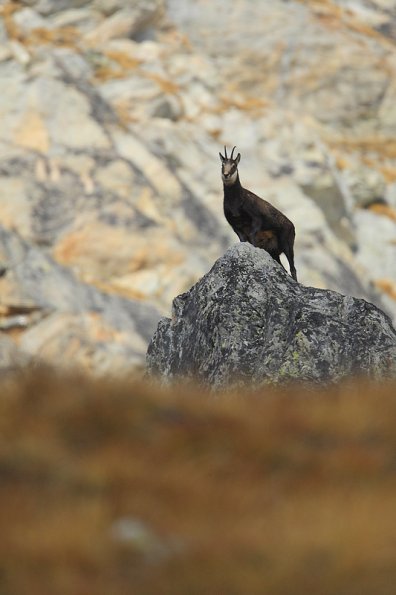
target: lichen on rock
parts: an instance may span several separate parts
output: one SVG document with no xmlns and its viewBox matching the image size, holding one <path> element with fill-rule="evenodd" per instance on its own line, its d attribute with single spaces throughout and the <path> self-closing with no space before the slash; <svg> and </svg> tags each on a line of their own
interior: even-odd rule
<svg viewBox="0 0 396 595">
<path fill-rule="evenodd" d="M 244 242 L 229 249 L 197 284 L 174 300 L 172 319 L 162 318 L 148 349 L 147 360 L 149 373 L 168 381 L 179 378 L 193 379 L 215 388 L 221 388 L 235 384 L 259 385 L 265 382 L 277 383 L 287 381 L 334 382 L 351 375 L 365 375 L 378 379 L 396 374 L 396 332 L 386 314 L 369 302 L 332 291 L 306 287 L 297 283 L 264 251 Z"/>
</svg>

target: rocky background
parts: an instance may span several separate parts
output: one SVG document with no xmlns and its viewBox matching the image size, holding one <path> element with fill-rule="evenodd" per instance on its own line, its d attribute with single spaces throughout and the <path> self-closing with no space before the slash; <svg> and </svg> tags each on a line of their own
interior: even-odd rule
<svg viewBox="0 0 396 595">
<path fill-rule="evenodd" d="M 237 238 L 223 219 L 219 153 L 223 145 L 237 146 L 242 155 L 240 174 L 242 183 L 283 210 L 296 225 L 296 265 L 300 283 L 368 299 L 396 317 L 396 0 L 351 1 L 211 0 L 31 0 L 0 3 L 0 364 L 5 369 L 37 357 L 58 365 L 78 365 L 96 373 L 127 371 L 142 364 L 146 347 L 162 313 L 169 314 L 171 299 L 197 281 Z"/>
</svg>

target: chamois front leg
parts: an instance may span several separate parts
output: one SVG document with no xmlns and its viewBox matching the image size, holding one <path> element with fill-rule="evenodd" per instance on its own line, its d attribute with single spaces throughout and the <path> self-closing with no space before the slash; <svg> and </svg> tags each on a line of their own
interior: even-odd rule
<svg viewBox="0 0 396 595">
<path fill-rule="evenodd" d="M 247 237 L 241 232 L 235 230 L 235 233 L 238 235 L 240 242 L 244 242 L 249 241 Z"/>
<path fill-rule="evenodd" d="M 257 235 L 258 233 L 261 229 L 261 221 L 257 221 L 252 223 L 252 228 L 251 228 L 249 241 L 253 246 L 258 247 L 258 241 Z"/>
</svg>

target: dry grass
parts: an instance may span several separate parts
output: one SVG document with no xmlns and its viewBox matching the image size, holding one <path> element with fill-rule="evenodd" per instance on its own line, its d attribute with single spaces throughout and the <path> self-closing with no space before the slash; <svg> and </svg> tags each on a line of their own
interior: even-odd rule
<svg viewBox="0 0 396 595">
<path fill-rule="evenodd" d="M 254 594 L 393 595 L 396 578 L 396 385 L 372 385 L 361 383 L 309 394 L 296 386 L 281 393 L 265 391 L 261 394 L 209 397 L 182 386 L 167 393 L 133 382 L 95 382 L 79 377 L 58 378 L 49 372 L 26 373 L 16 382 L 3 382 L 0 403 L 0 592 L 9 595 L 118 594 L 123 593 L 185 595 Z"/>
</svg>

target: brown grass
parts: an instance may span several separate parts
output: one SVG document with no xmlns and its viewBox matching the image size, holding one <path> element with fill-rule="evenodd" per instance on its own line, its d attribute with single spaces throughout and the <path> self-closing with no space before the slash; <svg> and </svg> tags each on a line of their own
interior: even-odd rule
<svg viewBox="0 0 396 595">
<path fill-rule="evenodd" d="M 396 578 L 396 385 L 357 383 L 309 393 L 295 386 L 282 392 L 267 390 L 257 394 L 209 397 L 182 386 L 167 392 L 134 382 L 97 382 L 76 376 L 60 378 L 46 371 L 26 372 L 16 381 L 2 381 L 0 404 L 0 592 L 9 595 L 117 594 L 188 595 L 250 594 L 393 595 Z"/>
</svg>

